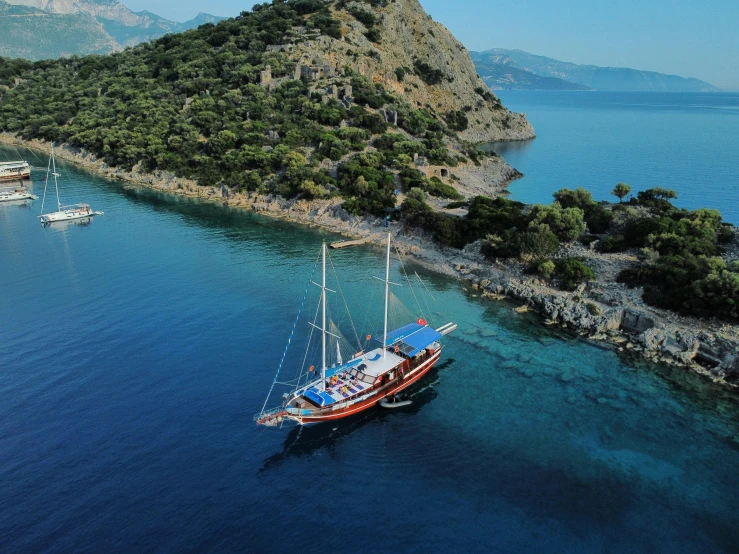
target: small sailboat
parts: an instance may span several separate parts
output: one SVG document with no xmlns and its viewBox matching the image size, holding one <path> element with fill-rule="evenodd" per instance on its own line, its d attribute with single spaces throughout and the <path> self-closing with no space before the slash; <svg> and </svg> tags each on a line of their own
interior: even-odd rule
<svg viewBox="0 0 739 554">
<path fill-rule="evenodd" d="M 337 293 L 326 286 L 326 269 L 327 247 L 323 244 L 321 253 L 323 272 L 322 284 L 310 282 L 321 288 L 319 307 L 315 312 L 315 323 L 307 322 L 311 328 L 311 339 L 319 331 L 321 344 L 320 370 L 314 365 L 298 370 L 297 378 L 289 382 L 280 382 L 280 368 L 262 409 L 254 418 L 258 425 L 276 427 L 288 423 L 305 425 L 331 421 L 350 416 L 371 408 L 386 399 L 396 398 L 399 393 L 421 379 L 440 360 L 442 349 L 442 337 L 455 330 L 457 325 L 450 322 L 434 330 L 422 316 L 396 329 L 388 330 L 388 309 L 390 297 L 390 285 L 397 285 L 390 281 L 390 260 L 391 234 L 388 235 L 385 277 L 384 326 L 381 334 L 367 335 L 366 342 L 375 346 L 368 351 L 353 349 L 351 358 L 344 363 L 339 346 L 340 332 L 333 323 L 327 321 L 327 292 Z M 290 391 L 284 393 L 280 406 L 266 409 L 276 385 L 287 385 Z M 326 345 L 333 340 L 337 340 L 337 352 L 330 367 L 327 359 L 332 349 Z M 309 338 L 303 359 L 306 366 L 312 351 Z M 320 328 L 316 323 L 319 311 L 322 315 Z M 292 334 L 288 346 L 293 339 Z"/>
<path fill-rule="evenodd" d="M 93 211 L 89 204 L 78 204 L 63 206 L 61 204 L 59 193 L 58 179 L 61 175 L 56 170 L 54 148 L 52 143 L 51 153 L 47 170 L 47 175 L 44 188 L 44 192 L 41 209 L 41 214 L 38 216 L 42 224 L 50 224 L 55 222 L 68 221 L 77 219 L 86 218 L 97 215 L 103 215 L 103 212 Z M 56 193 L 57 203 L 57 212 L 44 213 L 45 200 L 50 176 L 53 176 Z"/>
</svg>

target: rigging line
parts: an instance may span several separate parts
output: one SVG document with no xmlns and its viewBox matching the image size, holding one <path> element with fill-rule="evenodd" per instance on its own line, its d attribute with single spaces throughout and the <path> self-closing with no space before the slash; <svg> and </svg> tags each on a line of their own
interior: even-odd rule
<svg viewBox="0 0 739 554">
<path fill-rule="evenodd" d="M 289 339 L 284 351 L 274 379 L 264 403 L 263 407 L 261 411 L 264 413 L 267 404 L 272 393 L 283 365 L 287 352 L 292 341 L 297 324 L 302 312 L 308 292 L 312 278 L 318 264 L 318 258 L 314 263 L 313 270 L 304 294 L 296 319 L 293 324 Z"/>
<path fill-rule="evenodd" d="M 437 302 L 435 298 L 428 289 L 425 284 L 414 269 L 414 273 L 428 294 L 434 302 Z M 426 306 L 429 316 L 433 313 L 430 308 L 425 295 L 424 295 L 422 290 L 420 295 L 424 302 L 425 307 Z"/>
<path fill-rule="evenodd" d="M 371 311 L 371 307 L 375 306 L 375 302 L 377 294 L 379 287 L 369 287 L 365 290 L 369 290 L 369 302 L 365 305 L 369 307 L 362 309 L 363 316 L 363 320 L 360 327 L 364 330 L 371 330 L 370 325 L 370 319 L 374 318 L 375 314 Z M 366 340 L 363 338 L 360 342 L 360 346 L 366 348 Z M 361 351 L 364 348 L 360 348 Z"/>
<path fill-rule="evenodd" d="M 414 271 L 414 273 L 423 287 L 424 287 L 434 302 L 436 302 L 435 298 L 423 281 L 416 271 Z"/>
<path fill-rule="evenodd" d="M 308 323 L 311 330 L 305 345 L 305 351 L 301 363 L 296 370 L 297 375 L 296 376 L 299 381 L 305 376 L 307 384 L 310 371 L 304 371 L 304 370 L 307 359 L 311 353 L 311 348 L 314 332 L 317 327 L 316 324 L 317 323 L 321 307 L 321 302 L 323 291 L 317 298 L 312 327 L 310 320 Z M 321 258 L 322 252 L 318 253 L 315 264 L 318 264 Z M 312 279 L 308 282 L 315 284 Z M 315 350 L 315 345 L 312 349 Z"/>
<path fill-rule="evenodd" d="M 415 302 L 418 307 L 421 316 L 424 317 L 423 310 L 417 298 L 406 269 L 397 247 L 396 245 L 395 251 L 396 249 L 396 254 L 401 267 L 402 272 L 405 277 Z"/>
<path fill-rule="evenodd" d="M 361 345 L 357 331 L 352 317 L 342 288 L 335 267 L 333 263 L 332 256 L 328 255 L 328 258 L 337 284 L 337 288 L 344 304 L 350 323 L 356 339 L 358 347 L 361 349 Z"/>
<path fill-rule="evenodd" d="M 299 388 L 301 379 L 303 375 L 303 368 L 304 368 L 310 351 L 310 347 L 312 339 L 316 327 L 314 324 L 311 328 L 309 337 L 307 342 L 305 351 L 303 359 L 297 369 L 298 375 L 297 373 L 296 379 L 298 383 L 298 388 Z M 320 309 L 320 302 L 317 302 L 316 306 L 316 310 L 313 322 L 315 324 L 318 318 L 318 314 Z M 306 384 L 308 379 L 309 370 L 306 374 Z M 318 261 L 316 259 L 316 264 Z"/>
</svg>

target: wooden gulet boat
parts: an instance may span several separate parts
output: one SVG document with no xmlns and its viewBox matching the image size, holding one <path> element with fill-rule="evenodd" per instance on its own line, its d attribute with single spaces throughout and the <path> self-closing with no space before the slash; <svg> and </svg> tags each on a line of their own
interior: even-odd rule
<svg viewBox="0 0 739 554">
<path fill-rule="evenodd" d="M 290 384 L 278 382 L 282 363 L 262 409 L 254 418 L 258 425 L 278 427 L 291 422 L 300 425 L 316 424 L 348 417 L 373 407 L 385 398 L 392 397 L 421 379 L 440 359 L 443 348 L 441 338 L 456 329 L 456 324 L 448 323 L 436 329 L 430 327 L 423 317 L 396 329 L 388 331 L 388 309 L 391 285 L 397 285 L 390 281 L 390 259 L 391 235 L 388 234 L 386 268 L 385 275 L 384 326 L 382 335 L 367 335 L 368 342 L 377 346 L 367 352 L 359 351 L 346 363 L 342 361 L 339 346 L 340 336 L 327 326 L 326 312 L 327 292 L 336 292 L 326 287 L 326 245 L 323 243 L 321 254 L 323 271 L 322 284 L 312 283 L 320 287 L 321 326 L 309 324 L 321 334 L 321 359 L 320 374 L 314 377 L 315 366 L 311 366 Z M 270 396 L 278 384 L 292 386 L 291 391 L 283 394 L 281 405 L 267 410 Z M 327 343 L 336 339 L 336 363 L 329 367 L 327 361 Z"/>
</svg>

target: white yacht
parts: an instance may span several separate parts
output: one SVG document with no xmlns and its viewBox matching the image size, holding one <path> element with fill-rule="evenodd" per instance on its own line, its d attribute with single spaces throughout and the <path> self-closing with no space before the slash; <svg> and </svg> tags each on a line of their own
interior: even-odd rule
<svg viewBox="0 0 739 554">
<path fill-rule="evenodd" d="M 0 188 L 0 202 L 9 202 L 23 200 L 35 200 L 39 198 L 24 187 L 7 187 L 5 188 Z"/>
<path fill-rule="evenodd" d="M 56 172 L 54 148 L 52 143 L 51 153 L 44 190 L 44 194 L 41 209 L 41 215 L 38 216 L 42 224 L 50 224 L 56 222 L 67 221 L 90 217 L 96 215 L 103 215 L 103 212 L 93 211 L 88 204 L 77 204 L 65 206 L 61 205 L 58 182 L 57 178 L 62 176 Z M 44 208 L 49 176 L 53 176 L 57 200 L 57 212 L 44 213 Z"/>
</svg>

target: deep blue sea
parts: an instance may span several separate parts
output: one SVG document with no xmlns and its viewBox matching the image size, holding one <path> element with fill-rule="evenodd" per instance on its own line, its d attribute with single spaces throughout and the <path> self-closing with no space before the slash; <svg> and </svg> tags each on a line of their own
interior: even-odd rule
<svg viewBox="0 0 739 554">
<path fill-rule="evenodd" d="M 494 145 L 493 149 L 526 176 L 510 185 L 511 199 L 527 202 L 552 202 L 552 192 L 562 188 L 586 187 L 599 200 L 617 201 L 610 193 L 616 183 L 625 182 L 632 185 L 634 192 L 657 186 L 675 189 L 679 195 L 677 205 L 691 209 L 706 207 L 720 209 L 727 221 L 739 225 L 739 93 L 666 93 L 498 91 L 505 107 L 527 114 L 537 133 L 537 138 L 530 141 Z"/>
<path fill-rule="evenodd" d="M 612 351 L 542 326 L 536 318 L 513 313 L 510 305 L 480 299 L 462 283 L 418 269 L 427 282 L 430 323 L 458 322 L 459 330 L 447 338 L 443 363 L 412 391 L 414 404 L 405 412 L 369 411 L 355 418 L 303 430 L 262 430 L 253 421 L 273 380 L 321 244 L 337 236 L 219 206 L 123 186 L 60 163 L 66 201 L 86 201 L 106 213 L 88 225 L 42 228 L 36 218 L 40 204 L 0 206 L 0 552 L 629 552 L 735 552 L 739 543 L 739 397 L 689 372 L 625 361 Z M 382 273 L 383 253 L 368 246 L 337 251 L 332 255 L 349 297 L 358 303 L 379 286 L 371 277 Z M 298 354 L 291 352 L 287 364 L 301 363 Z M 22 152 L 38 166 L 47 161 Z"/>
</svg>

